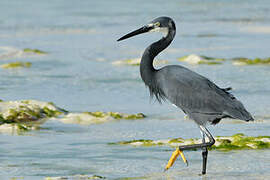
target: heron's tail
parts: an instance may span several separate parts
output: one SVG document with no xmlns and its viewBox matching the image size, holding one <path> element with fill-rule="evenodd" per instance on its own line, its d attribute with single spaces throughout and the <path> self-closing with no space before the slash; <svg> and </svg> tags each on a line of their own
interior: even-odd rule
<svg viewBox="0 0 270 180">
<path fill-rule="evenodd" d="M 254 121 L 254 119 L 251 114 L 247 111 L 241 102 L 235 99 L 235 102 L 233 107 L 230 107 L 228 108 L 226 114 L 227 112 L 229 116 L 235 119 L 238 119 L 246 121 Z"/>
</svg>

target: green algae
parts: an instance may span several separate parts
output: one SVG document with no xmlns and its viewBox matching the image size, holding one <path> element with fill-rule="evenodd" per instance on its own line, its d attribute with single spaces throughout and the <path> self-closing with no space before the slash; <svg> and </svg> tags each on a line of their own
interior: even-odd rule
<svg viewBox="0 0 270 180">
<path fill-rule="evenodd" d="M 63 111 L 59 108 L 48 103 L 34 100 L 23 100 L 21 101 L 4 101 L 0 102 L 0 128 L 1 132 L 15 132 L 19 133 L 20 132 L 38 128 L 40 124 L 45 123 L 46 119 L 52 117 L 56 117 L 66 112 L 64 111 Z"/>
<path fill-rule="evenodd" d="M 240 133 L 241 134 L 237 134 L 230 136 L 219 136 L 215 138 L 216 142 L 209 150 L 229 151 L 233 150 L 254 149 L 269 149 L 270 147 L 270 136 L 256 136 L 258 137 L 245 136 L 244 134 Z M 201 140 L 197 139 L 190 139 L 174 138 L 176 139 L 160 140 L 148 140 L 150 139 L 145 140 L 143 139 L 127 141 L 122 141 L 114 143 L 108 143 L 111 145 L 123 145 L 144 146 L 168 146 L 175 147 L 183 145 L 189 145 L 194 144 L 201 143 Z"/>
<path fill-rule="evenodd" d="M 174 138 L 176 139 L 172 139 L 168 142 L 171 143 L 183 143 L 184 141 L 184 139 L 180 138 Z"/>
<path fill-rule="evenodd" d="M 23 131 L 27 131 L 31 130 L 33 126 L 32 122 L 37 121 L 39 117 L 41 119 L 40 114 L 30 109 L 21 110 L 13 109 L 9 109 L 9 115 L 5 117 L 4 119 L 2 115 L 0 118 L 1 125 L 4 124 L 9 124 L 16 129 L 17 129 L 17 133 L 19 133 Z"/>
<path fill-rule="evenodd" d="M 52 102 L 47 102 L 48 105 L 55 107 L 57 107 L 58 112 L 55 112 L 59 114 L 59 112 L 63 113 L 67 113 L 70 112 L 62 108 L 58 107 Z"/>
<path fill-rule="evenodd" d="M 232 140 L 226 139 L 217 139 L 217 143 L 218 142 L 221 144 L 217 146 L 216 144 L 211 147 L 212 149 L 216 149 L 224 151 L 234 150 L 251 149 L 266 149 L 270 148 L 270 136 L 264 136 L 252 137 L 246 136 L 243 134 L 236 134 L 232 136 Z M 263 141 L 264 137 L 265 139 L 269 139 L 269 142 L 267 142 Z"/>
<path fill-rule="evenodd" d="M 187 62 L 191 64 L 202 64 L 213 65 L 217 65 L 221 64 L 226 60 L 228 60 L 229 59 L 210 57 L 209 56 L 190 54 L 192 55 L 189 55 L 183 56 L 177 59 L 180 61 Z M 233 64 L 236 65 L 270 65 L 270 57 L 266 58 L 257 58 L 251 59 L 243 57 L 238 57 L 240 58 L 234 58 L 229 60 L 233 60 Z"/>
<path fill-rule="evenodd" d="M 237 145 L 232 144 L 232 141 L 228 139 L 217 139 L 215 140 L 221 144 L 217 146 L 215 145 L 214 145 L 211 147 L 207 149 L 211 150 L 216 149 L 226 151 L 239 149 Z"/>
<path fill-rule="evenodd" d="M 135 59 L 131 59 L 121 60 L 115 61 L 111 64 L 118 65 L 126 65 L 135 66 L 139 66 L 140 64 L 141 59 L 139 58 L 133 58 Z"/>
<path fill-rule="evenodd" d="M 9 121 L 13 121 L 14 123 L 18 122 L 33 121 L 38 119 L 42 117 L 42 115 L 38 111 L 22 106 L 20 106 L 20 109 L 9 109 L 8 115 L 9 114 L 5 119 Z"/>
<path fill-rule="evenodd" d="M 232 60 L 234 60 L 233 64 L 236 65 L 270 65 L 270 58 L 257 58 L 253 59 L 245 58 L 235 58 Z"/>
<path fill-rule="evenodd" d="M 11 180 L 24 180 L 24 177 L 13 177 L 11 178 L 9 179 Z"/>
<path fill-rule="evenodd" d="M 177 59 L 180 61 L 185 61 L 185 60 L 188 56 L 189 55 L 184 55 L 186 56 L 183 56 Z"/>
<path fill-rule="evenodd" d="M 120 114 L 120 116 L 118 116 L 118 119 L 135 120 L 133 119 L 142 119 L 146 117 L 143 113 L 131 114 L 122 114 L 124 113 Z"/>
<path fill-rule="evenodd" d="M 107 178 L 102 176 L 96 175 L 94 175 L 90 178 L 95 179 L 105 179 Z"/>
<path fill-rule="evenodd" d="M 1 113 L 0 115 L 0 122 L 4 121 L 5 120 L 2 115 Z"/>
<path fill-rule="evenodd" d="M 21 133 L 22 132 L 27 131 L 33 128 L 32 127 L 32 126 L 28 124 L 28 125 L 18 122 L 17 122 L 12 119 L 11 120 L 9 119 L 2 118 L 4 117 L 0 114 L 0 125 L 5 124 L 11 125 L 8 127 L 12 127 L 16 129 L 17 134 Z"/>
<path fill-rule="evenodd" d="M 53 110 L 49 108 L 46 106 L 44 108 L 43 106 L 43 110 L 42 108 L 44 114 L 48 117 L 56 117 L 64 113 L 64 112 L 59 111 L 57 110 Z"/>
<path fill-rule="evenodd" d="M 118 178 L 115 180 L 137 180 L 148 179 L 151 177 L 141 176 L 139 177 L 128 177 Z"/>
<path fill-rule="evenodd" d="M 3 117 L 1 113 L 0 116 L 0 125 L 3 124 L 7 124 L 14 123 L 14 121 L 8 120 Z"/>
<path fill-rule="evenodd" d="M 18 61 L 9 63 L 5 64 L 2 64 L 1 67 L 6 69 L 15 68 L 28 68 L 32 66 L 32 63 L 28 62 L 23 62 Z"/>
<path fill-rule="evenodd" d="M 179 61 L 182 61 L 187 62 L 191 64 L 202 64 L 213 65 L 217 65 L 222 64 L 223 60 L 224 61 L 226 60 L 222 58 L 216 58 L 207 56 L 191 54 L 192 55 L 188 55 L 178 58 Z"/>
<path fill-rule="evenodd" d="M 138 144 L 142 146 L 152 146 L 157 144 L 153 144 L 154 141 L 153 140 L 139 139 L 139 140 L 123 141 L 122 141 L 115 143 L 107 143 L 110 145 L 118 145 L 116 144 L 123 145 L 131 145 Z"/>
<path fill-rule="evenodd" d="M 139 66 L 140 65 L 140 61 L 135 61 L 132 59 L 126 59 L 128 60 L 123 60 L 123 64 L 126 64 L 134 66 Z"/>
<path fill-rule="evenodd" d="M 201 64 L 214 65 L 218 65 L 223 63 L 220 62 L 216 62 L 212 61 L 214 62 L 208 61 L 210 62 L 202 61 L 197 64 Z"/>
<path fill-rule="evenodd" d="M 31 128 L 31 126 L 27 126 L 23 124 L 18 123 L 17 126 L 19 132 L 24 131 L 29 131 Z"/>
<path fill-rule="evenodd" d="M 223 58 L 216 58 L 207 56 L 201 55 L 201 57 L 207 60 L 208 60 L 212 61 L 210 60 L 215 61 L 225 61 L 225 59 Z"/>
<path fill-rule="evenodd" d="M 121 113 L 117 112 L 107 112 L 98 111 L 94 112 L 85 112 L 83 113 L 88 114 L 95 117 L 100 118 L 109 117 L 107 116 L 112 117 L 115 119 L 125 119 L 129 120 L 140 119 L 147 117 L 142 113 L 132 114 Z"/>
<path fill-rule="evenodd" d="M 56 119 L 64 123 L 73 124 L 91 125 L 92 124 L 100 124 L 108 122 L 110 122 L 123 119 L 128 120 L 132 120 L 141 119 L 146 117 L 144 114 L 140 113 L 135 114 L 131 114 L 115 112 L 109 112 L 95 111 L 97 112 L 93 112 L 73 113 L 67 113 L 63 116 Z"/>
<path fill-rule="evenodd" d="M 8 115 L 5 119 L 9 121 L 18 122 L 22 122 L 33 121 L 37 120 L 41 118 L 50 117 L 55 117 L 62 114 L 63 112 L 55 110 L 50 109 L 47 107 L 46 106 L 42 108 L 34 108 L 32 109 L 28 107 L 24 106 L 20 106 L 19 109 L 9 109 Z"/>
<path fill-rule="evenodd" d="M 132 59 L 120 60 L 112 62 L 112 64 L 117 65 L 126 65 L 135 66 L 139 66 L 141 61 L 141 58 L 136 58 Z M 167 60 L 155 60 L 154 63 L 154 65 L 165 64 L 169 63 L 168 62 Z"/>
<path fill-rule="evenodd" d="M 21 102 L 25 104 L 30 104 L 30 100 L 22 100 Z"/>
<path fill-rule="evenodd" d="M 70 176 L 54 177 L 46 177 L 45 180 L 61 180 L 76 179 L 86 179 L 84 180 L 88 179 L 90 180 L 101 179 L 107 179 L 107 178 L 102 176 L 96 175 L 73 175 L 75 176 Z"/>
<path fill-rule="evenodd" d="M 28 53 L 42 54 L 47 54 L 47 52 L 39 50 L 40 49 L 34 49 L 27 48 L 23 49 L 23 52 Z"/>
</svg>

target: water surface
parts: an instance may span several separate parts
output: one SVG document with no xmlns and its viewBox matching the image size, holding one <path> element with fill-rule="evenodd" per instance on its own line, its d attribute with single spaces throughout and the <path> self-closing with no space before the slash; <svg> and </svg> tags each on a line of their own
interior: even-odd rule
<svg viewBox="0 0 270 180">
<path fill-rule="evenodd" d="M 192 66 L 177 61 L 178 57 L 190 54 L 197 54 L 224 58 L 243 57 L 256 58 L 269 56 L 270 19 L 269 2 L 265 0 L 257 1 L 208 0 L 200 1 L 191 0 L 171 1 L 166 2 L 158 0 L 154 2 L 141 0 L 133 1 L 85 1 L 75 2 L 70 0 L 46 1 L 27 0 L 23 1 L 16 1 L 1 0 L 0 5 L 0 53 L 5 53 L 5 47 L 21 49 L 36 48 L 49 52 L 47 56 L 35 57 L 8 58 L 0 60 L 3 63 L 19 60 L 32 62 L 31 69 L 0 70 L 0 98 L 6 100 L 33 99 L 53 102 L 59 106 L 73 112 L 94 111 L 116 111 L 130 113 L 141 112 L 149 116 L 146 120 L 121 121 L 89 126 L 69 125 L 50 120 L 42 126 L 44 129 L 25 133 L 20 135 L 1 134 L 0 162 L 0 178 L 5 179 L 13 177 L 23 177 L 27 179 L 42 179 L 49 176 L 70 176 L 78 174 L 99 175 L 112 179 L 127 177 L 147 177 L 151 179 L 183 179 L 266 179 L 270 177 L 270 150 L 225 152 L 211 151 L 209 155 L 208 174 L 205 178 L 197 175 L 201 170 L 201 156 L 200 151 L 186 153 L 191 166 L 187 167 L 180 161 L 166 174 L 162 171 L 173 149 L 166 147 L 148 147 L 110 146 L 106 143 L 123 140 L 142 139 L 162 139 L 180 137 L 187 138 L 200 137 L 199 130 L 193 122 L 184 119 L 184 113 L 165 102 L 162 106 L 155 102 L 149 102 L 149 93 L 139 77 L 139 67 L 115 66 L 110 63 L 117 60 L 140 57 L 146 46 L 159 38 L 160 34 L 142 35 L 120 43 L 115 41 L 126 33 L 140 27 L 158 16 L 165 15 L 173 18 L 177 26 L 177 34 L 171 46 L 160 54 L 159 58 L 168 60 L 170 64 L 181 64 L 209 78 L 222 87 L 233 87 L 233 94 L 241 100 L 259 122 L 253 123 L 222 123 L 209 129 L 213 134 L 222 136 L 243 133 L 250 136 L 269 135 L 270 124 L 269 119 L 270 72 L 268 66 L 234 66 L 229 62 L 215 66 Z"/>
</svg>

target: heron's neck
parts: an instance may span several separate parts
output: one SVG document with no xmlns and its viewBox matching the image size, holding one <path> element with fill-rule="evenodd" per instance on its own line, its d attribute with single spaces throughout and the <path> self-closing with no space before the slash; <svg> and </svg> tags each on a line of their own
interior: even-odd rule
<svg viewBox="0 0 270 180">
<path fill-rule="evenodd" d="M 147 86 L 151 86 L 153 83 L 154 78 L 153 78 L 156 71 L 157 71 L 153 66 L 153 61 L 156 56 L 162 51 L 169 46 L 173 39 L 175 35 L 175 30 L 171 30 L 166 37 L 163 37 L 163 38 L 147 47 L 143 54 L 140 65 L 140 71 L 141 77 Z"/>
</svg>

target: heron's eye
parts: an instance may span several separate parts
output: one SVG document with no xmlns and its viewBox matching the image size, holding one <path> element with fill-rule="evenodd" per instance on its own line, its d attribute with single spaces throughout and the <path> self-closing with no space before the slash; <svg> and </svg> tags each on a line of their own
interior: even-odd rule
<svg viewBox="0 0 270 180">
<path fill-rule="evenodd" d="M 160 22 L 156 22 L 154 25 L 154 26 L 159 27 L 160 26 Z"/>
</svg>

